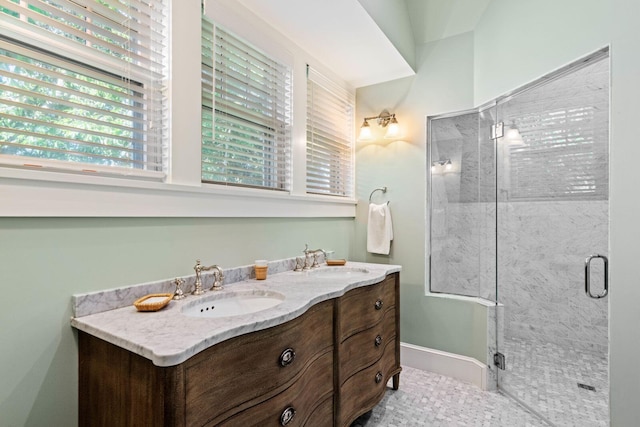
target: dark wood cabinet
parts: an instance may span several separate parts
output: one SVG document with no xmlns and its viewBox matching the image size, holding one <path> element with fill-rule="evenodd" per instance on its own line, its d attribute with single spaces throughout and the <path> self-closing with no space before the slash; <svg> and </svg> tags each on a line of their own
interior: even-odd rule
<svg viewBox="0 0 640 427">
<path fill-rule="evenodd" d="M 235 337 L 211 347 L 176 366 L 158 368 L 149 360 L 79 330 L 79 426 L 282 426 L 344 426 L 375 406 L 383 396 L 389 377 L 397 390 L 400 369 L 399 356 L 399 317 L 398 304 L 399 276 L 396 272 L 377 284 L 355 289 L 338 298 L 316 304 L 300 317 L 272 328 Z"/>
<path fill-rule="evenodd" d="M 392 274 L 379 284 L 354 289 L 336 300 L 336 358 L 337 362 L 336 377 L 336 426 L 349 426 L 355 419 L 375 406 L 383 396 L 389 379 L 393 377 L 393 388 L 398 390 L 400 370 L 399 311 L 399 274 Z"/>
</svg>

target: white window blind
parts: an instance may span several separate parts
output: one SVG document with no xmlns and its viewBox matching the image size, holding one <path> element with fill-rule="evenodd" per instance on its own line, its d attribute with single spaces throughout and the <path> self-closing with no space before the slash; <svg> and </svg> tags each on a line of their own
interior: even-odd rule
<svg viewBox="0 0 640 427">
<path fill-rule="evenodd" d="M 510 200 L 607 200 L 609 183 L 608 177 L 609 127 L 608 113 L 609 107 L 609 63 L 607 59 L 601 59 L 580 69 L 532 90 L 521 98 L 517 97 L 507 102 L 502 108 L 505 123 L 516 123 L 526 145 L 509 147 Z M 545 109 L 541 108 L 540 99 L 546 100 Z"/>
<path fill-rule="evenodd" d="M 290 180 L 291 70 L 266 54 L 203 18 L 202 47 L 202 182 L 255 187 L 277 190 L 290 190 Z"/>
<path fill-rule="evenodd" d="M 354 175 L 354 98 L 352 94 L 334 84 L 312 69 L 308 67 L 307 94 L 307 141 L 306 158 L 307 162 L 306 183 L 307 192 L 311 193 L 349 197 L 353 197 Z"/>
<path fill-rule="evenodd" d="M 154 177 L 161 177 L 165 137 L 166 105 L 164 92 L 167 58 L 167 8 L 165 0 L 0 0 L 0 18 L 3 22 L 0 32 L 0 163 Z"/>
</svg>

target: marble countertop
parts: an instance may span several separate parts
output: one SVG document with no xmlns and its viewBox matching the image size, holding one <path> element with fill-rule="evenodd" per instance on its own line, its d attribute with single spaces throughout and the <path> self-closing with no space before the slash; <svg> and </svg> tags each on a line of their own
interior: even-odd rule
<svg viewBox="0 0 640 427">
<path fill-rule="evenodd" d="M 200 296 L 190 296 L 180 301 L 172 300 L 166 308 L 156 312 L 139 312 L 131 305 L 71 319 L 71 326 L 149 359 L 157 366 L 172 366 L 182 363 L 194 355 L 222 341 L 247 333 L 264 329 L 284 323 L 303 314 L 312 306 L 320 302 L 341 296 L 351 289 L 380 282 L 386 275 L 400 271 L 401 267 L 394 265 L 348 262 L 345 267 L 321 267 L 310 272 L 298 272 L 288 271 L 271 275 L 265 280 L 248 279 L 229 284 L 221 291 L 209 291 Z M 232 293 L 239 291 L 271 291 L 285 295 L 283 302 L 272 308 L 250 314 L 217 318 L 190 317 L 183 314 L 182 309 L 201 299 L 206 300 L 216 294 Z M 366 269 L 365 274 L 324 277 L 316 271 L 330 269 Z"/>
</svg>

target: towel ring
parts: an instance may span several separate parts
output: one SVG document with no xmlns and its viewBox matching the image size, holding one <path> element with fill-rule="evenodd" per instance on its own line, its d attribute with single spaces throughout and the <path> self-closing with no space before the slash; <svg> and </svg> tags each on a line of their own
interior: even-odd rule
<svg viewBox="0 0 640 427">
<path fill-rule="evenodd" d="M 372 202 L 372 198 L 373 194 L 377 191 L 381 191 L 383 194 L 387 192 L 387 188 L 386 186 L 384 187 L 374 189 L 370 194 L 369 199 L 370 204 Z M 387 201 L 387 204 L 389 204 L 389 201 Z"/>
</svg>

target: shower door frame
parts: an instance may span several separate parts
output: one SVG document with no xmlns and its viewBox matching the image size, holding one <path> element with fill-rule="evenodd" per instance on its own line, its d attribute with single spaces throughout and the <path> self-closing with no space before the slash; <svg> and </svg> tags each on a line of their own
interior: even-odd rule
<svg viewBox="0 0 640 427">
<path fill-rule="evenodd" d="M 578 71 L 602 60 L 609 62 L 608 75 L 609 108 L 607 112 L 609 124 L 611 115 L 610 99 L 611 87 L 611 59 L 609 47 L 605 47 L 558 69 L 508 94 L 496 99 L 496 122 L 503 122 L 504 118 L 500 108 L 515 98 L 529 91 Z M 500 290 L 503 285 L 500 278 L 500 232 L 503 228 L 500 224 L 500 178 L 499 163 L 501 156 L 499 152 L 498 141 L 497 137 L 494 141 L 495 155 L 495 182 L 496 195 L 495 199 L 496 209 L 496 305 L 502 305 Z M 556 425 L 536 407 L 530 405 L 511 392 L 509 388 L 505 388 L 503 382 L 504 371 L 498 370 L 497 379 L 497 389 L 531 411 L 552 426 Z M 504 325 L 505 320 L 501 320 L 496 315 L 496 331 L 502 330 L 502 334 L 496 334 L 496 347 L 499 355 L 505 346 L 503 341 L 506 337 L 506 329 Z M 610 220 L 607 216 L 607 223 L 602 225 L 607 227 L 607 254 L 610 254 L 610 237 L 609 228 Z M 610 274 L 605 260 L 604 271 L 604 278 L 605 288 L 610 282 Z M 607 305 L 607 326 L 610 322 L 610 311 L 608 307 L 608 298 L 604 301 L 597 299 Z M 610 128 L 607 135 L 607 152 L 610 154 Z M 608 180 L 608 187 L 606 201 L 610 203 L 610 180 Z M 607 173 L 610 178 L 610 171 L 608 167 L 610 160 L 610 155 L 607 159 Z M 607 377 L 610 369 L 610 362 L 607 358 Z M 592 253 L 584 253 L 588 265 L 589 256 Z M 606 389 L 607 398 L 610 399 L 609 389 Z M 608 414 L 607 422 L 609 422 L 610 408 L 608 408 Z M 589 272 L 589 268 L 585 268 L 585 275 Z M 607 356 L 609 346 L 607 336 Z M 509 364 L 508 356 L 505 363 Z M 582 387 L 578 382 L 577 387 Z M 581 292 L 586 291 L 581 288 Z"/>
<path fill-rule="evenodd" d="M 432 156 L 433 147 L 432 134 L 432 120 L 449 118 L 492 110 L 496 124 L 500 119 L 500 105 L 504 104 L 515 97 L 545 84 L 554 79 L 558 78 L 600 59 L 611 60 L 609 47 L 605 47 L 578 60 L 557 69 L 546 75 L 515 90 L 475 108 L 448 113 L 428 116 L 426 122 L 427 145 L 426 149 L 427 169 L 427 184 L 426 211 L 427 234 L 425 242 L 427 257 L 425 269 L 425 274 L 428 279 L 425 288 L 426 295 L 437 294 L 460 295 L 453 297 L 469 300 L 483 299 L 495 305 L 495 342 L 487 342 L 488 346 L 496 349 L 496 355 L 504 347 L 501 334 L 497 333 L 503 329 L 504 319 L 501 319 L 500 310 L 504 308 L 501 303 L 501 284 L 499 278 L 499 240 L 500 220 L 498 207 L 499 203 L 500 179 L 498 167 L 499 155 L 498 139 L 493 139 L 494 161 L 494 176 L 495 232 L 495 300 L 482 298 L 477 295 L 469 295 L 455 294 L 445 291 L 434 291 L 432 287 L 432 278 L 433 268 L 432 263 L 433 191 L 433 179 L 431 169 L 434 160 Z M 499 372 L 494 377 L 497 388 L 537 415 L 548 423 L 553 424 L 535 408 L 531 407 L 501 386 Z M 488 360 L 490 377 L 497 371 L 493 360 Z M 609 67 L 609 97 L 611 92 L 611 72 Z M 610 235 L 607 235 L 607 244 L 610 249 Z M 608 312 L 606 323 L 610 323 L 610 312 Z M 610 153 L 610 133 L 607 142 Z M 611 112 L 609 104 L 608 116 L 610 121 Z M 607 372 L 611 363 L 607 362 Z M 606 200 L 611 200 L 610 193 Z"/>
</svg>

